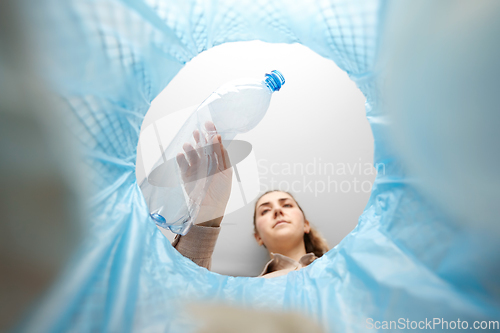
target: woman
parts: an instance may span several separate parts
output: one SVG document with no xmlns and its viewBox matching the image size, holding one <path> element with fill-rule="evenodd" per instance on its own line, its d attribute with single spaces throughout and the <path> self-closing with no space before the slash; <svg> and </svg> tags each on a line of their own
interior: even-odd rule
<svg viewBox="0 0 500 333">
<path fill-rule="evenodd" d="M 326 240 L 320 236 L 317 230 L 311 226 L 302 209 L 291 194 L 287 192 L 276 190 L 265 192 L 257 201 L 254 210 L 254 236 L 259 246 L 264 246 L 268 251 L 271 258 L 259 276 L 268 277 L 272 277 L 284 275 L 293 270 L 297 270 L 306 266 L 329 250 Z"/>
<path fill-rule="evenodd" d="M 268 251 L 271 259 L 266 265 L 259 276 L 267 278 L 284 275 L 293 270 L 298 270 L 308 265 L 313 261 L 328 251 L 327 243 L 310 224 L 301 208 L 290 193 L 275 190 L 266 192 L 257 200 L 254 210 L 254 236 L 258 244 L 265 247 Z M 227 152 L 221 141 L 221 136 L 217 133 L 213 123 L 207 122 L 205 126 L 207 133 L 201 136 L 197 130 L 192 133 L 197 146 L 201 147 L 200 143 L 203 139 L 205 145 L 210 142 L 213 148 L 215 158 L 207 160 L 213 161 L 216 172 L 211 175 L 210 184 L 205 197 L 201 205 L 197 219 L 187 235 L 183 236 L 177 236 L 172 244 L 181 254 L 203 267 L 210 269 L 211 258 L 220 230 L 220 225 L 230 194 L 232 179 L 232 170 Z M 196 180 L 190 179 L 190 175 L 196 174 L 206 157 L 202 155 L 205 149 L 197 149 L 187 142 L 183 147 L 185 153 L 179 153 L 177 157 L 188 195 Z"/>
</svg>

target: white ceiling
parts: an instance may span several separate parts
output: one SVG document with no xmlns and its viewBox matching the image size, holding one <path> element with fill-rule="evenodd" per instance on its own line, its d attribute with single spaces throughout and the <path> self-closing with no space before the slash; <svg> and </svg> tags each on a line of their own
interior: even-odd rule
<svg viewBox="0 0 500 333">
<path fill-rule="evenodd" d="M 251 143 L 258 163 L 262 191 L 281 186 L 285 191 L 293 182 L 295 190 L 290 190 L 304 210 L 308 220 L 320 230 L 333 248 L 355 227 L 368 200 L 370 186 L 375 178 L 375 169 L 369 165 L 373 162 L 373 138 L 364 110 L 365 98 L 348 76 L 331 61 L 320 56 L 302 45 L 273 44 L 255 41 L 224 44 L 203 52 L 186 65 L 154 101 L 143 123 L 143 129 L 153 122 L 171 113 L 200 103 L 221 85 L 228 81 L 242 77 L 264 78 L 264 74 L 274 69 L 281 71 L 287 81 L 280 91 L 274 94 L 267 114 L 258 126 L 249 132 L 235 137 Z M 224 217 L 221 233 L 213 257 L 212 270 L 221 274 L 245 276 L 257 276 L 269 258 L 266 250 L 258 247 L 252 235 L 253 201 L 246 206 Z M 137 176 L 139 181 L 144 177 L 140 148 L 138 150 Z M 170 240 L 173 236 L 168 230 L 161 230 Z"/>
</svg>

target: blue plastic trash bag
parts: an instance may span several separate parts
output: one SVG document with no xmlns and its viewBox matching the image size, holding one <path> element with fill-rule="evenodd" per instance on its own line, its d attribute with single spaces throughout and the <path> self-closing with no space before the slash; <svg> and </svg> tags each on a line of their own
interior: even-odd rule
<svg viewBox="0 0 500 333">
<path fill-rule="evenodd" d="M 46 80 L 58 93 L 66 108 L 67 122 L 85 155 L 85 165 L 88 169 L 88 235 L 64 272 L 50 290 L 18 325 L 20 332 L 187 332 L 195 328 L 196 320 L 186 318 L 191 310 L 181 307 L 187 301 L 206 301 L 247 306 L 257 309 L 294 310 L 311 317 L 330 332 L 365 332 L 381 330 L 384 324 L 394 331 L 424 327 L 445 331 L 466 325 L 468 329 L 500 321 L 500 247 L 498 227 L 492 223 L 476 223 L 468 217 L 460 223 L 419 185 L 419 169 L 409 172 L 407 160 L 396 146 L 392 128 L 399 125 L 384 106 L 392 92 L 385 84 L 386 75 L 394 64 L 406 64 L 394 49 L 383 49 L 405 33 L 406 22 L 412 21 L 412 31 L 423 30 L 430 34 L 453 22 L 495 22 L 486 13 L 498 13 L 498 6 L 486 1 L 465 12 L 454 2 L 442 2 L 445 9 L 429 26 L 425 14 L 433 12 L 433 5 L 426 3 L 426 11 L 413 14 L 405 6 L 382 0 L 251 1 L 71 0 L 43 0 L 27 4 L 24 9 L 37 34 L 36 53 Z M 369 200 L 356 228 L 336 247 L 304 269 L 271 279 L 222 276 L 199 267 L 178 253 L 156 227 L 135 177 L 136 150 L 141 123 L 152 101 L 184 65 L 201 52 L 224 42 L 257 40 L 273 43 L 300 43 L 334 62 L 350 76 L 366 97 L 366 110 L 375 140 L 375 163 L 385 164 L 385 174 L 378 175 Z M 444 38 L 432 44 L 420 43 L 421 47 L 410 55 L 425 62 L 418 51 L 440 48 L 440 54 L 452 59 L 457 49 Z M 475 35 L 473 28 L 467 40 L 484 41 L 473 46 L 487 54 L 498 50 L 498 34 Z M 438 144 L 449 140 L 445 133 L 434 132 L 431 137 L 421 130 L 401 134 L 407 139 Z M 412 85 L 399 77 L 391 77 L 405 96 L 426 96 L 427 90 L 411 90 Z M 465 114 L 473 119 L 497 110 L 478 109 Z M 430 169 L 436 160 L 422 151 L 412 150 L 413 156 L 426 156 Z M 447 181 L 473 182 L 476 175 L 467 174 Z M 407 18 L 392 28 L 393 37 L 383 29 L 402 17 Z M 493 73 L 498 73 L 499 62 L 483 63 Z M 392 62 L 380 58 L 381 50 L 389 52 Z M 485 137 L 498 143 L 498 131 Z M 406 125 L 422 129 L 427 127 L 408 121 Z M 499 181 L 497 172 L 491 174 L 492 181 Z M 429 71 L 415 71 L 424 78 Z M 419 145 L 410 145 L 405 149 L 418 149 Z M 498 32 L 498 20 L 492 31 Z M 498 149 L 490 153 L 498 157 Z"/>
</svg>

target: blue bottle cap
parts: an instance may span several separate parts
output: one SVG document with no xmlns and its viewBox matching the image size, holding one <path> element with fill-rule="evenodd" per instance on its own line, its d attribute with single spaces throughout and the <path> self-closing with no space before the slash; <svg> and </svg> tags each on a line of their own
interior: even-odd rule
<svg viewBox="0 0 500 333">
<path fill-rule="evenodd" d="M 275 91 L 279 91 L 282 86 L 285 82 L 284 76 L 279 71 L 275 70 L 274 70 L 270 73 L 265 74 L 266 77 L 265 80 L 266 85 L 274 92 Z"/>
</svg>

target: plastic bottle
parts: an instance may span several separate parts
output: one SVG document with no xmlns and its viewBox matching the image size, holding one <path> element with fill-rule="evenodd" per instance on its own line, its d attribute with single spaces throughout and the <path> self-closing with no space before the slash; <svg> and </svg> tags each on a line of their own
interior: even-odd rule
<svg viewBox="0 0 500 333">
<path fill-rule="evenodd" d="M 158 226 L 169 229 L 173 232 L 182 235 L 186 234 L 196 218 L 202 201 L 210 183 L 211 175 L 214 171 L 213 165 L 215 157 L 211 143 L 214 135 L 220 134 L 225 146 L 239 133 L 247 132 L 256 126 L 262 119 L 266 113 L 269 106 L 272 93 L 279 90 L 285 82 L 283 75 L 275 70 L 265 76 L 264 80 L 249 78 L 240 79 L 224 84 L 209 96 L 191 115 L 165 150 L 162 157 L 154 166 L 144 182 L 140 186 L 146 200 L 152 218 Z M 183 144 L 189 141 L 196 149 L 203 160 L 190 178 L 188 196 L 176 158 L 177 153 L 183 152 Z M 217 132 L 207 131 L 204 124 L 208 121 L 214 123 Z M 193 132 L 197 128 L 202 139 L 198 145 L 193 138 Z"/>
</svg>

